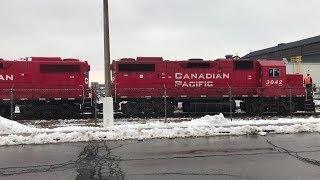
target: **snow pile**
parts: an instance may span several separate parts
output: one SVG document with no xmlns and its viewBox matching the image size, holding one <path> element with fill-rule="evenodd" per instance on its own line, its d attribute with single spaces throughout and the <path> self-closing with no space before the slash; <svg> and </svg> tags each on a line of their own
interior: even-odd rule
<svg viewBox="0 0 320 180">
<path fill-rule="evenodd" d="M 0 116 L 0 134 L 6 134 L 23 133 L 30 133 L 35 131 L 37 129 L 29 127 L 21 124 L 17 122 L 9 120 Z"/>
<path fill-rule="evenodd" d="M 216 125 L 214 126 L 219 125 L 224 125 L 222 124 L 233 122 L 229 119 L 226 119 L 223 114 L 218 114 L 220 115 L 211 116 L 207 115 L 201 118 L 192 120 L 189 122 L 187 122 L 188 125 L 192 125 L 192 124 L 196 125 L 200 123 L 201 124 Z"/>
<path fill-rule="evenodd" d="M 320 118 L 310 118 L 306 119 L 298 118 L 292 119 L 286 118 L 275 120 L 240 120 L 232 121 L 221 114 L 214 116 L 206 116 L 199 119 L 195 119 L 190 121 L 165 123 L 158 121 L 141 124 L 124 123 L 107 128 L 91 127 L 81 127 L 77 126 L 71 127 L 62 127 L 54 129 L 42 129 L 30 128 L 12 121 L 4 119 L 0 122 L 1 133 L 0 133 L 0 145 L 33 144 L 40 144 L 64 142 L 74 142 L 99 140 L 97 141 L 114 140 L 139 139 L 164 138 L 191 137 L 220 136 L 223 135 L 240 135 L 255 134 L 264 135 L 267 133 L 288 133 L 311 132 L 320 132 Z M 2 134 L 12 133 L 9 135 L 1 135 Z"/>
</svg>

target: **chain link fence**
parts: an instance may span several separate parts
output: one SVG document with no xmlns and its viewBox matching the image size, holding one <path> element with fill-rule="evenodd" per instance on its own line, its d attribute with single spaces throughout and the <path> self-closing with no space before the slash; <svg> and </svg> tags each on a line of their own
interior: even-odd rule
<svg viewBox="0 0 320 180">
<path fill-rule="evenodd" d="M 115 110 L 125 117 L 165 118 L 165 122 L 168 117 L 198 117 L 210 114 L 215 114 L 222 113 L 232 119 L 239 116 L 261 117 L 270 116 L 278 116 L 287 117 L 311 115 L 316 115 L 319 109 L 320 101 L 320 89 L 316 87 L 309 88 L 293 87 L 272 87 L 262 88 L 242 87 L 200 88 L 194 88 L 194 90 L 187 89 L 185 90 L 170 88 L 169 92 L 165 86 L 162 88 L 137 88 L 117 89 L 114 93 L 117 97 L 115 101 L 118 105 Z"/>
<path fill-rule="evenodd" d="M 91 90 L 85 89 L 80 87 L 79 89 L 13 89 L 0 89 L 0 115 L 14 120 L 23 119 L 39 119 L 56 118 L 67 119 L 72 117 L 76 118 L 82 113 L 89 113 L 94 114 L 96 110 L 95 98 L 92 95 L 95 93 Z"/>
<path fill-rule="evenodd" d="M 163 87 L 159 88 L 139 88 L 115 89 L 114 93 L 115 113 L 115 118 L 161 118 L 168 122 L 168 118 L 187 118 L 200 117 L 208 114 L 212 115 L 222 113 L 232 119 L 239 116 L 254 116 L 263 117 L 268 115 L 292 117 L 296 115 L 313 115 L 319 111 L 320 101 L 320 88 L 316 87 L 308 88 L 286 87 L 278 88 L 253 88 L 249 87 L 245 88 L 228 87 L 214 88 L 194 88 L 194 90 L 187 89 L 185 90 Z M 102 99 L 104 95 L 99 93 L 94 89 L 90 90 L 80 89 L 0 89 L 0 111 L 1 115 L 14 120 L 23 119 L 38 119 L 57 118 L 61 119 L 80 118 L 86 118 L 97 119 L 102 118 Z"/>
</svg>

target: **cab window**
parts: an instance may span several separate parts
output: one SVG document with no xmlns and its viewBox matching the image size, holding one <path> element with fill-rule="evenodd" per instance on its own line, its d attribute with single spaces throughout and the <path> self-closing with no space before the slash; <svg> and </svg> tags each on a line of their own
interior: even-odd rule
<svg viewBox="0 0 320 180">
<path fill-rule="evenodd" d="M 277 68 L 272 68 L 270 69 L 269 70 L 269 77 L 279 77 L 280 75 L 280 70 Z"/>
</svg>

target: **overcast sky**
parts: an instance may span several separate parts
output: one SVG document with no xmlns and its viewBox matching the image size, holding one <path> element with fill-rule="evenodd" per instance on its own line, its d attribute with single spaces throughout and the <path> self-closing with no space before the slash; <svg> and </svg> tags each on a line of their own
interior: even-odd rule
<svg viewBox="0 0 320 180">
<path fill-rule="evenodd" d="M 232 54 L 242 56 L 252 51 L 276 45 L 280 43 L 293 41 L 313 36 L 319 35 L 320 29 L 320 0 L 314 0 L 173 0 L 110 0 L 111 52 L 112 60 L 124 57 L 151 56 L 162 56 L 168 59 L 176 59 L 197 58 L 214 59 L 222 57 L 227 54 Z M 37 56 L 55 56 L 80 58 L 88 61 L 91 65 L 91 81 L 98 81 L 103 82 L 103 37 L 102 0 L 0 0 L 0 58 L 11 58 Z"/>
</svg>

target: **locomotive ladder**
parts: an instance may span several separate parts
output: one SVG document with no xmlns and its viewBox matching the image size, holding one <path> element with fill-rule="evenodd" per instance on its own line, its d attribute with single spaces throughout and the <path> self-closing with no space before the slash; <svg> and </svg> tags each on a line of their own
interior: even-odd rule
<svg viewBox="0 0 320 180">
<path fill-rule="evenodd" d="M 309 92 L 311 91 L 307 89 L 307 93 L 305 105 L 305 111 L 308 112 L 315 112 L 315 105 L 313 97 L 313 92 Z"/>
</svg>

